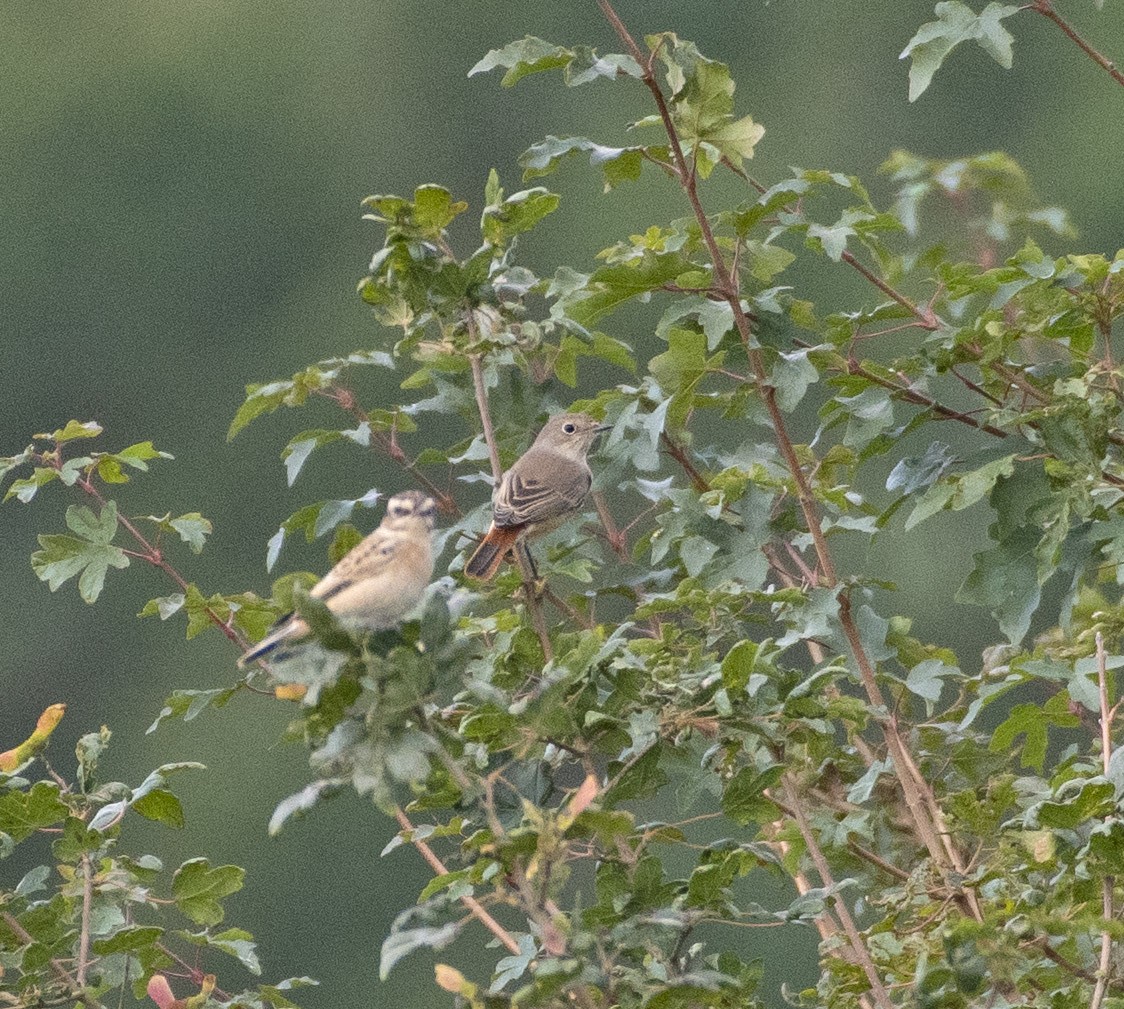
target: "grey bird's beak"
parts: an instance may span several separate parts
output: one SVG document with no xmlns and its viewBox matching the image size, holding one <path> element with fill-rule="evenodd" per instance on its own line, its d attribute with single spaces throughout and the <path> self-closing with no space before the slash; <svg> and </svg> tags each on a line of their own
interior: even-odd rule
<svg viewBox="0 0 1124 1009">
<path fill-rule="evenodd" d="M 595 430 L 596 433 L 603 433 L 612 430 L 614 426 L 613 424 L 600 424 Z"/>
</svg>

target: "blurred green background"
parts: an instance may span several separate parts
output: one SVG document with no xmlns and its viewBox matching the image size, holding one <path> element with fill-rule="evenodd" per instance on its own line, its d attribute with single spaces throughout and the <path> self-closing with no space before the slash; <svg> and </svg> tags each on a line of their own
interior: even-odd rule
<svg viewBox="0 0 1124 1009">
<path fill-rule="evenodd" d="M 388 343 L 353 291 L 381 235 L 359 217 L 361 197 L 438 182 L 477 207 L 489 167 L 496 166 L 508 191 L 520 188 L 516 157 L 547 132 L 624 141 L 623 124 L 647 112 L 638 86 L 600 84 L 567 91 L 556 76 L 533 77 L 509 92 L 491 75 L 466 79 L 465 72 L 489 49 L 526 34 L 613 51 L 619 48 L 591 0 L 468 2 L 449 4 L 202 0 L 167 3 L 10 0 L 0 61 L 0 214 L 0 456 L 72 418 L 101 422 L 107 450 L 148 438 L 175 456 L 116 495 L 132 515 L 201 510 L 216 526 L 205 554 L 175 553 L 180 568 L 207 591 L 268 590 L 264 544 L 285 517 L 307 502 L 403 485 L 373 457 L 328 449 L 287 489 L 277 453 L 295 431 L 339 420 L 325 405 L 261 421 L 228 445 L 224 434 L 248 382 L 266 382 L 328 355 Z M 201 759 L 211 770 L 178 783 L 189 825 L 175 835 L 134 823 L 131 836 L 174 863 L 197 854 L 249 866 L 248 887 L 230 903 L 230 920 L 256 933 L 270 979 L 308 973 L 324 984 L 300 1001 L 309 1007 L 444 1004 L 423 957 L 403 962 L 385 984 L 377 981 L 377 952 L 395 911 L 412 902 L 425 873 L 408 849 L 379 860 L 390 824 L 365 802 L 346 796 L 270 841 L 264 829 L 274 805 L 308 780 L 303 747 L 274 743 L 288 718 L 282 706 L 241 698 L 225 711 L 144 735 L 172 688 L 221 686 L 236 678 L 229 643 L 212 633 L 185 645 L 182 621 L 135 620 L 144 600 L 171 590 L 153 571 L 112 572 L 103 599 L 87 607 L 71 583 L 52 596 L 27 563 L 38 532 L 59 532 L 70 496 L 55 484 L 28 507 L 10 501 L 0 512 L 0 745 L 23 738 L 40 709 L 59 700 L 70 705 L 51 758 L 68 775 L 74 738 L 105 723 L 116 733 L 105 774 L 135 784 L 155 763 Z M 1016 37 L 1014 70 L 1004 72 L 978 49 L 958 51 L 917 104 L 906 103 L 907 66 L 896 58 L 932 5 L 898 0 L 620 2 L 619 11 L 635 33 L 671 29 L 733 67 L 739 108 L 767 126 L 752 173 L 770 183 L 796 165 L 858 173 L 884 203 L 890 190 L 875 169 L 898 146 L 938 158 L 1002 148 L 1025 165 L 1042 200 L 1069 208 L 1081 237 L 1049 250 L 1113 252 L 1124 243 L 1118 167 L 1124 158 L 1124 108 L 1118 88 L 1046 20 L 1025 12 L 1005 22 Z M 987 615 L 954 606 L 951 596 L 984 538 L 985 512 L 945 515 L 861 561 L 902 584 L 897 610 L 920 615 L 915 628 L 972 661 L 995 633 Z M 598 175 L 577 161 L 544 182 L 564 195 L 561 210 L 524 246 L 530 265 L 546 273 L 563 262 L 587 270 L 600 247 L 686 209 L 653 171 L 638 185 L 603 196 Z M 812 978 L 793 951 L 814 949 L 811 930 L 783 929 L 751 936 L 769 959 L 769 988 Z M 1059 0 L 1059 7 L 1110 56 L 1124 58 L 1124 19 L 1111 5 Z M 877 300 L 840 266 L 784 278 L 812 298 L 854 308 Z M 286 547 L 278 570 L 324 565 L 321 546 Z M 607 327 L 652 356 L 652 338 L 621 317 Z M 24 867 L 0 862 L 4 884 Z M 455 963 L 470 946 L 441 955 Z"/>
</svg>

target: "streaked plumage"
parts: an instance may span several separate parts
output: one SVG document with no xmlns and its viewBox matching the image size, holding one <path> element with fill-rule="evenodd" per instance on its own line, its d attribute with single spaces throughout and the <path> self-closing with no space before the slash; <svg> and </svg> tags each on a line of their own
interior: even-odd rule
<svg viewBox="0 0 1124 1009">
<path fill-rule="evenodd" d="M 374 630 L 392 628 L 418 603 L 432 576 L 434 564 L 431 539 L 436 510 L 433 499 L 418 491 L 406 491 L 390 498 L 381 524 L 342 558 L 308 593 L 322 602 L 341 620 Z M 281 619 L 264 639 L 238 660 L 240 668 L 272 652 L 281 644 L 299 639 L 308 634 L 309 628 L 300 615 L 290 614 Z"/>
<path fill-rule="evenodd" d="M 554 528 L 580 508 L 592 484 L 592 475 L 586 457 L 597 434 L 606 428 L 588 415 L 565 413 L 550 418 L 529 449 L 505 473 L 493 493 L 493 521 L 487 534 L 465 566 L 466 575 L 485 581 L 493 577 L 505 557 L 522 538 L 542 535 Z"/>
</svg>

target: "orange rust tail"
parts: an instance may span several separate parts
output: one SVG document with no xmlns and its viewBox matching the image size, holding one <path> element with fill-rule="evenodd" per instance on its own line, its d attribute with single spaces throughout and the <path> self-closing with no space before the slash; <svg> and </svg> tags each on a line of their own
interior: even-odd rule
<svg viewBox="0 0 1124 1009">
<path fill-rule="evenodd" d="M 494 524 L 464 567 L 466 575 L 479 580 L 488 581 L 494 576 L 505 558 L 515 545 L 523 528 L 522 526 L 497 528 Z"/>
</svg>

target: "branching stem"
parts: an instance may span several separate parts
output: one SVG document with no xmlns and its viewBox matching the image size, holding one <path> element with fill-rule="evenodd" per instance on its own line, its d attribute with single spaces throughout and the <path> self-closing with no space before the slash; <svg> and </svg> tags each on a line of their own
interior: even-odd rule
<svg viewBox="0 0 1124 1009">
<path fill-rule="evenodd" d="M 460 900 L 464 907 L 493 934 L 510 953 L 517 956 L 522 952 L 515 938 L 472 896 L 462 896 Z M 438 876 L 448 875 L 449 871 L 441 860 L 425 841 L 415 837 L 410 841 Z M 403 830 L 413 833 L 414 827 L 407 815 L 400 807 L 395 807 L 394 814 Z"/>
</svg>

